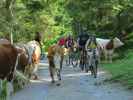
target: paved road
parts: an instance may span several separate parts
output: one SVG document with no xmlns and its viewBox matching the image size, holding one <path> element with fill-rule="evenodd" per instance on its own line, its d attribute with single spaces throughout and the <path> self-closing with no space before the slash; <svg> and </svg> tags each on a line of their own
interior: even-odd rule
<svg viewBox="0 0 133 100">
<path fill-rule="evenodd" d="M 34 81 L 32 81 L 31 85 L 23 89 L 12 96 L 11 100 L 133 100 L 133 96 L 131 91 L 126 90 L 121 86 L 118 84 L 98 84 L 101 83 L 106 77 L 106 73 L 102 71 L 99 71 L 97 80 L 96 78 L 95 80 L 90 74 L 91 73 L 84 73 L 82 72 L 78 69 L 74 69 L 70 66 L 64 66 L 62 74 L 63 74 L 61 85 L 62 86 L 58 86 L 55 84 L 50 83 L 50 79 L 48 70 L 48 66 L 47 61 L 45 61 L 40 64 L 39 74 L 40 78 L 41 79 Z"/>
</svg>

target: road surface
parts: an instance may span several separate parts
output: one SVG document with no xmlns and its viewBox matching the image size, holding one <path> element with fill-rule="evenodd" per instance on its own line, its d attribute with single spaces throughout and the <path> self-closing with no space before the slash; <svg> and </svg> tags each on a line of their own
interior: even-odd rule
<svg viewBox="0 0 133 100">
<path fill-rule="evenodd" d="M 65 66 L 64 64 L 62 75 L 62 80 L 60 83 L 62 84 L 59 86 L 57 86 L 55 82 L 55 84 L 51 84 L 48 69 L 48 64 L 46 60 L 44 62 L 40 64 L 40 68 L 38 72 L 39 74 L 39 80 L 33 81 L 33 79 L 31 84 L 15 94 L 11 97 L 11 100 L 133 100 L 133 92 L 127 90 L 120 85 L 119 84 L 115 84 L 109 83 L 103 84 L 102 82 L 106 77 L 107 74 L 105 72 L 101 71 L 98 72 L 98 78 L 95 79 L 88 73 L 81 72 L 78 68 L 74 69 L 73 70 L 72 66 Z"/>
</svg>

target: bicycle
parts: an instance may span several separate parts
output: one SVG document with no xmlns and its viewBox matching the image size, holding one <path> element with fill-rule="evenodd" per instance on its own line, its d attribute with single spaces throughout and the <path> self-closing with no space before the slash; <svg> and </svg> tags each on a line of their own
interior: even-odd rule
<svg viewBox="0 0 133 100">
<path fill-rule="evenodd" d="M 88 63 L 91 73 L 92 76 L 93 74 L 95 79 L 97 76 L 97 72 L 98 62 L 98 58 L 96 53 L 96 49 L 88 49 L 87 51 L 87 55 Z"/>
<path fill-rule="evenodd" d="M 82 71 L 86 70 L 84 71 L 87 72 L 89 71 L 89 67 L 87 63 L 87 50 L 86 52 L 85 48 L 82 48 L 80 59 L 80 67 Z"/>
</svg>

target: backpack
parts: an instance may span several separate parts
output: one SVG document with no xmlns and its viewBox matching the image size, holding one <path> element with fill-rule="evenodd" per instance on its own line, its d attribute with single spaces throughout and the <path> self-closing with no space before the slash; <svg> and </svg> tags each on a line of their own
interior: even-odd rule
<svg viewBox="0 0 133 100">
<path fill-rule="evenodd" d="M 88 40 L 88 35 L 82 35 L 80 36 L 79 37 L 79 44 L 80 46 L 84 46 L 85 45 L 87 40 Z"/>
</svg>

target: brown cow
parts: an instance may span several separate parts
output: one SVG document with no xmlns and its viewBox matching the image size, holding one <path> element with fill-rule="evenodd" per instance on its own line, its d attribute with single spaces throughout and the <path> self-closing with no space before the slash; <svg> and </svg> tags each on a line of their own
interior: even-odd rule
<svg viewBox="0 0 133 100">
<path fill-rule="evenodd" d="M 20 71 L 23 71 L 21 72 L 25 73 L 25 69 L 27 65 L 28 67 L 28 58 L 29 60 L 28 50 L 26 48 L 25 44 L 21 43 L 17 43 L 19 44 L 16 44 L 16 47 L 18 51 L 21 55 L 19 56 L 17 69 Z"/>
<path fill-rule="evenodd" d="M 0 39 L 0 95 L 4 92 L 6 95 L 7 96 L 3 98 L 6 98 L 8 100 L 11 94 L 12 92 L 13 94 L 13 86 L 12 81 L 14 84 L 14 79 L 17 79 L 14 77 L 17 73 L 16 72 L 16 68 L 18 63 L 18 59 L 20 54 L 19 55 L 18 49 L 13 46 L 8 40 L 4 39 Z M 4 87 L 3 89 L 3 86 L 6 86 L 6 88 Z"/>
<path fill-rule="evenodd" d="M 55 71 L 57 74 L 58 80 L 61 80 L 61 77 L 60 72 L 62 68 L 63 61 L 64 55 L 64 49 L 58 45 L 57 44 L 50 46 L 48 49 L 48 54 L 47 58 L 48 56 L 49 66 L 49 70 L 52 81 L 53 84 L 55 82 L 54 77 Z"/>
<path fill-rule="evenodd" d="M 16 48 L 12 45 L 11 44 L 8 40 L 4 39 L 0 39 L 0 79 L 3 79 L 1 80 L 6 79 L 9 81 L 11 81 L 13 78 L 14 71 L 16 66 L 15 64 L 16 64 L 18 52 Z"/>
</svg>

